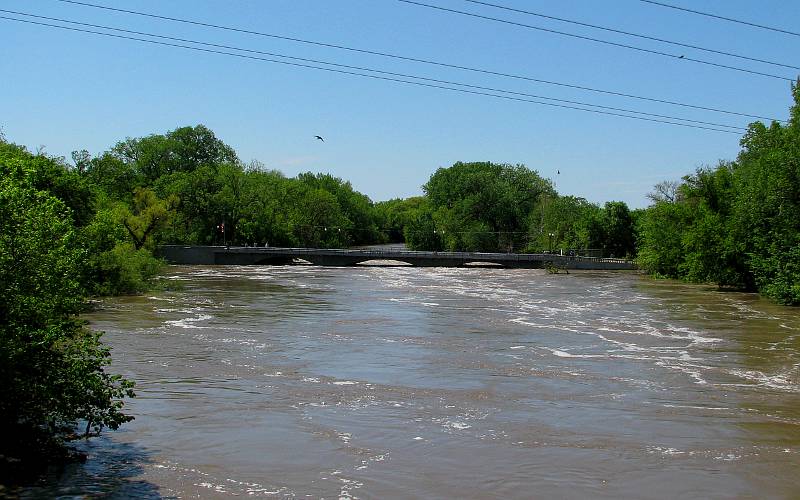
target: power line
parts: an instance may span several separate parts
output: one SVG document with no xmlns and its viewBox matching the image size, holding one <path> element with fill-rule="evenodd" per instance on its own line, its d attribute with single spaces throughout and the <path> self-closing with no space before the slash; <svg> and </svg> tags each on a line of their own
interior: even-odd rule
<svg viewBox="0 0 800 500">
<path fill-rule="evenodd" d="M 0 16 L 1 19 L 65 30 L 87 33 L 110 37 L 184 49 L 273 63 L 318 70 L 361 77 L 445 90 L 469 94 L 492 97 L 512 101 L 529 103 L 566 109 L 570 109 L 598 114 L 614 116 L 650 122 L 735 134 L 739 135 L 739 132 L 706 126 L 697 125 L 641 116 L 634 116 L 626 114 L 541 101 L 468 89 L 448 87 L 448 86 L 376 75 L 366 74 L 347 70 L 316 66 L 309 64 L 274 59 L 213 49 L 147 39 L 111 33 L 102 32 L 79 28 L 57 25 L 36 21 Z"/>
<path fill-rule="evenodd" d="M 673 9 L 718 19 L 740 24 L 790 35 L 796 36 L 800 36 L 800 33 L 754 23 L 727 17 L 710 13 L 703 12 L 683 7 L 668 4 L 651 0 L 641 0 L 639 1 L 659 6 Z"/>
<path fill-rule="evenodd" d="M 282 54 L 213 43 L 209 43 L 196 40 L 174 37 L 108 26 L 32 14 L 4 9 L 0 9 L 1 12 L 48 20 L 85 26 L 107 30 L 158 38 L 174 41 L 196 44 L 225 49 L 283 58 L 310 63 L 327 65 L 354 70 L 372 72 L 396 77 L 407 78 L 492 92 L 521 96 L 595 108 L 679 121 L 733 129 L 743 132 L 743 127 L 658 114 L 583 102 L 549 97 L 532 94 L 470 84 L 374 69 L 300 57 L 290 56 Z"/>
<path fill-rule="evenodd" d="M 757 71 L 739 67 L 722 64 L 704 60 L 688 57 L 682 54 L 675 54 L 601 39 L 542 27 L 468 12 L 424 3 L 412 0 L 396 0 L 403 3 L 481 19 L 550 33 L 593 42 L 637 51 L 706 65 L 721 68 L 757 75 L 777 79 L 793 82 L 792 78 Z"/>
<path fill-rule="evenodd" d="M 553 20 L 586 27 L 625 35 L 668 44 L 707 52 L 771 65 L 800 70 L 800 67 L 782 63 L 756 58 L 728 52 L 660 38 L 648 35 L 639 34 L 618 29 L 601 26 L 539 13 L 497 4 L 486 2 L 479 0 L 463 0 L 475 4 L 482 5 L 504 10 Z"/>
<path fill-rule="evenodd" d="M 173 17 L 94 4 L 75 0 L 56 0 L 60 2 L 169 21 L 247 34 L 348 51 L 449 68 L 497 76 L 598 93 L 701 110 L 772 121 L 785 121 L 780 119 L 692 104 L 601 89 L 584 86 L 489 70 L 394 54 L 298 38 L 203 22 Z"/>
</svg>

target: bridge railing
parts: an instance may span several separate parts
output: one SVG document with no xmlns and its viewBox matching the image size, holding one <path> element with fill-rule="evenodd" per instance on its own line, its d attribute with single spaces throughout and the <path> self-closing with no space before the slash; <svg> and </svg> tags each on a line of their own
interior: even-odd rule
<svg viewBox="0 0 800 500">
<path fill-rule="evenodd" d="M 527 253 L 477 252 L 429 251 L 397 250 L 357 249 L 326 249 L 286 247 L 219 247 L 229 250 L 257 251 L 263 253 L 285 254 L 290 253 L 297 256 L 306 255 L 355 255 L 387 259 L 402 257 L 415 257 L 448 258 L 478 260 L 482 258 L 512 261 L 542 260 L 563 261 L 580 261 L 624 264 L 633 262 L 631 260 L 619 258 L 609 258 L 582 256 L 575 256 L 541 253 Z"/>
</svg>

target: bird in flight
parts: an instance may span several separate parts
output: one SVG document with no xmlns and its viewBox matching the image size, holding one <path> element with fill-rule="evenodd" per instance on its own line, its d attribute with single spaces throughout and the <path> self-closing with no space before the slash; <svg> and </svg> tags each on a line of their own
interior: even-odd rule
<svg viewBox="0 0 800 500">
<path fill-rule="evenodd" d="M 324 139 L 320 136 L 319 135 L 315 135 L 314 138 L 315 138 L 323 142 L 324 142 Z"/>
</svg>

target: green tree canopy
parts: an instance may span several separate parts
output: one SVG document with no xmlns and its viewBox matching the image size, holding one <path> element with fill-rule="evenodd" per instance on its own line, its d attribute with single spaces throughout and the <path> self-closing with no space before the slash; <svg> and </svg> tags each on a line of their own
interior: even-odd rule
<svg viewBox="0 0 800 500">
<path fill-rule="evenodd" d="M 227 163 L 239 163 L 238 157 L 232 148 L 217 138 L 211 130 L 201 124 L 193 127 L 181 127 L 162 135 L 156 134 L 136 139 L 129 138 L 116 144 L 109 153 L 125 164 L 133 166 L 137 175 L 141 176 L 150 184 L 162 176 L 177 172 L 191 172 L 202 166 L 215 166 Z"/>
<path fill-rule="evenodd" d="M 423 187 L 430 204 L 431 216 L 446 250 L 498 250 L 511 251 L 523 248 L 528 239 L 526 225 L 530 213 L 542 197 L 555 195 L 551 183 L 522 165 L 495 164 L 490 162 L 463 163 L 458 161 L 451 167 L 438 169 Z M 410 231 L 419 233 L 423 227 L 411 226 Z"/>
<path fill-rule="evenodd" d="M 0 424 L 5 429 L 0 444 L 0 453 L 8 457 L 24 458 L 46 448 L 54 449 L 74 432 L 77 424 L 82 422 L 87 433 L 106 427 L 115 428 L 132 418 L 122 412 L 121 397 L 132 396 L 131 383 L 105 371 L 110 362 L 109 351 L 100 342 L 100 334 L 86 330 L 76 316 L 81 311 L 85 290 L 81 281 L 85 251 L 80 246 L 69 207 L 51 193 L 36 187 L 43 162 L 56 162 L 41 156 L 34 156 L 21 149 L 0 144 L 0 252 L 0 403 Z"/>
<path fill-rule="evenodd" d="M 710 282 L 759 292 L 784 304 L 800 304 L 800 88 L 796 83 L 792 88 L 794 101 L 787 124 L 773 122 L 768 126 L 759 122 L 751 124 L 741 142 L 742 149 L 735 162 L 722 162 L 715 168 L 703 168 L 683 178 L 671 197 L 657 191 L 653 197 L 655 204 L 646 210 L 639 223 L 640 265 L 648 271 L 691 281 Z"/>
</svg>

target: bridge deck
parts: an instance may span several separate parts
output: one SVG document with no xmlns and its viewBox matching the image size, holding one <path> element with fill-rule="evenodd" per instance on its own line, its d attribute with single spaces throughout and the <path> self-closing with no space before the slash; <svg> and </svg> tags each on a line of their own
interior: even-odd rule
<svg viewBox="0 0 800 500">
<path fill-rule="evenodd" d="M 369 261 L 382 260 L 397 261 L 420 267 L 462 267 L 470 265 L 490 264 L 514 268 L 542 268 L 550 266 L 568 269 L 608 269 L 631 270 L 637 268 L 632 262 L 622 259 L 617 259 L 563 256 L 555 254 L 524 254 L 502 253 L 460 252 L 431 252 L 425 251 L 361 249 L 322 249 L 300 248 L 200 246 L 170 245 L 161 247 L 161 254 L 168 262 L 176 264 L 219 264 L 248 265 L 291 264 L 296 263 L 296 259 L 302 259 L 312 264 L 326 266 L 353 266 Z"/>
</svg>

